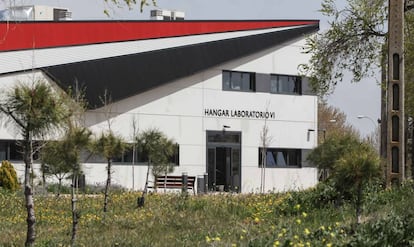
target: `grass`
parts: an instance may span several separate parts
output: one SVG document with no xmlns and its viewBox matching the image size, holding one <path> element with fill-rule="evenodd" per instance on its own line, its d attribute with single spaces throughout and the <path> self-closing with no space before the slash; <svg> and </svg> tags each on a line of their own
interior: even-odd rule
<svg viewBox="0 0 414 247">
<path fill-rule="evenodd" d="M 414 225 L 407 217 L 414 202 L 412 186 L 406 186 L 400 189 L 390 190 L 371 191 L 365 205 L 364 223 L 354 228 L 354 210 L 348 202 L 339 206 L 321 199 L 320 191 L 316 189 L 300 192 L 257 194 L 225 194 L 197 196 L 174 194 L 149 194 L 144 208 L 136 208 L 136 200 L 140 193 L 122 192 L 112 194 L 109 206 L 109 212 L 103 213 L 103 195 L 81 195 L 78 204 L 81 214 L 77 242 L 77 246 L 386 246 L 386 241 L 392 241 L 390 246 L 411 246 L 414 233 L 410 233 Z M 36 226 L 36 246 L 68 246 L 70 242 L 71 226 L 70 197 L 66 196 L 35 196 Z M 23 246 L 26 234 L 25 210 L 22 193 L 9 193 L 0 190 L 0 246 Z M 370 245 L 374 240 L 381 240 L 377 245 Z M 395 226 L 386 225 L 391 221 Z"/>
</svg>

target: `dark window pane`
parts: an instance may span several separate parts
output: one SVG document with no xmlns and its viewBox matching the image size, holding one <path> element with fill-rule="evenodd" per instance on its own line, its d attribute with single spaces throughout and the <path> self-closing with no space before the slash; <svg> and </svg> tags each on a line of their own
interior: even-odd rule
<svg viewBox="0 0 414 247">
<path fill-rule="evenodd" d="M 399 173 L 399 149 L 396 147 L 392 147 L 392 173 Z"/>
<path fill-rule="evenodd" d="M 301 167 L 301 150 L 299 149 L 283 149 L 271 148 L 267 148 L 266 151 L 266 167 L 270 168 L 273 167 Z M 262 165 L 263 155 L 263 148 L 259 148 L 259 167 L 263 166 Z"/>
<path fill-rule="evenodd" d="M 249 91 L 254 92 L 255 90 L 255 75 L 256 74 L 247 72 L 227 71 L 223 71 L 222 77 L 223 81 L 223 90 L 245 91 Z"/>
<path fill-rule="evenodd" d="M 392 102 L 393 106 L 392 104 L 392 109 L 397 111 L 398 109 L 399 111 L 399 86 L 398 84 L 394 84 L 393 87 L 393 95 Z"/>
<path fill-rule="evenodd" d="M 233 134 L 235 133 L 223 132 L 212 132 L 208 133 L 208 142 L 211 143 L 240 143 L 240 135 L 239 133 Z"/>
<path fill-rule="evenodd" d="M 400 78 L 399 79 L 400 69 L 400 62 L 399 55 L 395 53 L 394 55 L 393 53 L 393 67 L 392 65 L 393 71 L 393 80 L 399 80 Z"/>
<path fill-rule="evenodd" d="M 296 76 L 278 75 L 272 75 L 271 78 L 270 85 L 270 89 L 271 93 L 290 94 L 301 94 L 301 78 Z"/>
<path fill-rule="evenodd" d="M 392 119 L 392 141 L 397 142 L 399 141 L 399 120 L 398 116 L 393 116 Z"/>
<path fill-rule="evenodd" d="M 0 144 L 0 161 L 7 160 L 8 160 L 8 143 L 4 141 L 1 141 Z"/>
</svg>

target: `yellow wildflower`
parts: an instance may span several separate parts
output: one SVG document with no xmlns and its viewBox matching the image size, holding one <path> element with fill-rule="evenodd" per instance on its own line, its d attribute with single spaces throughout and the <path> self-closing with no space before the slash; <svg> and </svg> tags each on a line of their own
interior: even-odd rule
<svg viewBox="0 0 414 247">
<path fill-rule="evenodd" d="M 306 212 L 302 212 L 302 215 L 305 219 L 307 217 L 307 213 Z"/>
<path fill-rule="evenodd" d="M 278 247 L 280 244 L 280 243 L 277 239 L 273 244 L 274 247 Z"/>
<path fill-rule="evenodd" d="M 310 233 L 309 229 L 307 228 L 305 228 L 304 233 L 307 235 L 311 234 Z"/>
<path fill-rule="evenodd" d="M 207 243 L 211 242 L 211 238 L 208 236 L 206 236 L 206 241 Z"/>
<path fill-rule="evenodd" d="M 301 220 L 300 219 L 296 219 L 296 223 L 299 224 L 301 224 Z"/>
</svg>

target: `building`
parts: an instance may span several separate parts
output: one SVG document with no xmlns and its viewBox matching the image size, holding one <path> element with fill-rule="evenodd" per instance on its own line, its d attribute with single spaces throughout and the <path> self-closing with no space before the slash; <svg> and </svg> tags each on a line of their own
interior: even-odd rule
<svg viewBox="0 0 414 247">
<path fill-rule="evenodd" d="M 84 124 L 96 133 L 107 129 L 108 113 L 110 117 L 112 130 L 132 142 L 134 121 L 139 131 L 156 127 L 178 143 L 177 150 L 175 174 L 187 173 L 193 176 L 201 176 L 207 173 L 209 189 L 242 192 L 257 192 L 261 184 L 261 132 L 266 125 L 271 139 L 267 148 L 267 167 L 265 173 L 265 191 L 279 191 L 308 188 L 317 184 L 317 169 L 306 164 L 306 153 L 317 145 L 317 97 L 309 90 L 307 80 L 298 76 L 298 65 L 307 61 L 307 55 L 301 52 L 305 36 L 317 32 L 320 22 L 313 20 L 213 20 L 206 21 L 134 21 L 0 22 L 0 86 L 2 91 L 18 82 L 30 82 L 39 78 L 65 90 L 76 83 L 84 87 L 89 105 Z M 133 161 L 129 152 L 114 164 L 113 183 L 132 189 L 143 189 L 147 166 L 141 156 Z M 14 164 L 21 165 L 15 143 L 20 137 L 15 135 L 11 128 L 4 126 L 0 130 L 0 159 L 11 159 Z M 98 159 L 92 159 L 83 165 L 87 183 L 103 184 L 106 178 L 105 163 Z M 100 99 L 106 91 L 110 93 L 113 103 L 105 109 Z M 19 175 L 24 170 L 17 168 Z"/>
</svg>

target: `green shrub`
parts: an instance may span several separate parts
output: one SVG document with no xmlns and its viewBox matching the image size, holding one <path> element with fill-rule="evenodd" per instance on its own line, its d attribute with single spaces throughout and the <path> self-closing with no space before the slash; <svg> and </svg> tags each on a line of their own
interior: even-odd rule
<svg viewBox="0 0 414 247">
<path fill-rule="evenodd" d="M 14 191 L 18 190 L 20 186 L 19 185 L 16 172 L 14 168 L 10 162 L 5 160 L 1 162 L 0 173 L 0 184 L 4 189 L 8 189 L 9 190 Z"/>
<path fill-rule="evenodd" d="M 413 215 L 409 214 L 405 215 L 398 215 L 393 212 L 392 211 L 389 215 L 376 219 L 367 222 L 359 226 L 352 239 L 347 246 L 372 246 L 372 247 L 376 246 L 380 247 L 385 246 L 413 246 L 414 242 L 414 220 Z"/>
</svg>

